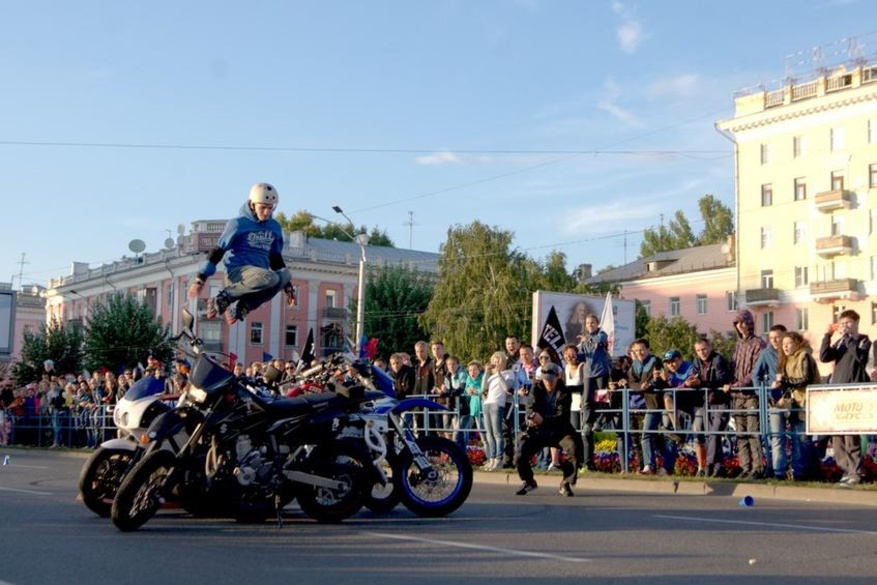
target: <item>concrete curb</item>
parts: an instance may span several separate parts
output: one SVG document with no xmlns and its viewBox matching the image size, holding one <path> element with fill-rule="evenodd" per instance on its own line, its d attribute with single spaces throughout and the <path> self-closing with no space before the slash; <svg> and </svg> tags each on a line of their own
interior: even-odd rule
<svg viewBox="0 0 877 585">
<path fill-rule="evenodd" d="M 587 474 L 578 476 L 576 489 L 588 491 L 612 491 L 674 495 L 731 497 L 738 500 L 750 495 L 753 499 L 772 499 L 792 501 L 806 501 L 860 505 L 877 507 L 877 490 L 872 487 L 846 489 L 828 485 L 824 487 L 808 487 L 802 486 L 736 482 L 732 480 L 697 481 L 658 477 L 649 478 L 598 476 Z M 474 478 L 475 483 L 518 486 L 520 482 L 515 472 L 506 470 L 493 472 L 475 471 Z M 553 487 L 560 484 L 560 474 L 537 474 L 537 482 Z"/>
</svg>

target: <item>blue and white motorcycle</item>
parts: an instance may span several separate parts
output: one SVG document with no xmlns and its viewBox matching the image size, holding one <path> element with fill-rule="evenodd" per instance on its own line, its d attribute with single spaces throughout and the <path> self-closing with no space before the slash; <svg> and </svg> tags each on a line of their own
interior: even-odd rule
<svg viewBox="0 0 877 585">
<path fill-rule="evenodd" d="M 340 437 L 359 436 L 363 428 L 376 430 L 384 439 L 387 451 L 382 470 L 388 477 L 387 482 L 377 482 L 365 501 L 366 508 L 378 513 L 388 512 L 400 503 L 416 514 L 425 517 L 439 517 L 447 515 L 459 508 L 467 499 L 472 487 L 473 471 L 465 450 L 451 440 L 436 436 L 416 437 L 405 423 L 405 414 L 417 410 L 448 410 L 445 406 L 424 398 L 410 398 L 397 400 L 392 381 L 385 372 L 364 362 L 357 361 L 352 364 L 359 374 L 358 382 L 384 392 L 385 397 L 372 403 L 352 416 L 363 421 L 364 425 L 351 425 L 341 430 Z"/>
</svg>

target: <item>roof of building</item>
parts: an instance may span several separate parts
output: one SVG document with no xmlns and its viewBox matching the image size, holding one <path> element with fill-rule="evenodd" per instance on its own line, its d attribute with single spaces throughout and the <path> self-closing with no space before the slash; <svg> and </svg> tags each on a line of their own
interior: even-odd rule
<svg viewBox="0 0 877 585">
<path fill-rule="evenodd" d="M 625 265 L 600 273 L 585 281 L 586 284 L 596 284 L 626 282 L 641 279 L 663 277 L 673 275 L 728 268 L 735 266 L 733 255 L 723 251 L 727 244 L 714 244 L 688 248 L 680 250 L 661 252 L 651 256 L 638 259 Z"/>
</svg>

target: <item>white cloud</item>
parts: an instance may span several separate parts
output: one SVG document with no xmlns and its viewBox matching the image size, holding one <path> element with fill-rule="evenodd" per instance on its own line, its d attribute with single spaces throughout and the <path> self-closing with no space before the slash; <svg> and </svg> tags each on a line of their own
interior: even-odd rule
<svg viewBox="0 0 877 585">
<path fill-rule="evenodd" d="M 428 155 L 417 157 L 416 162 L 422 165 L 462 164 L 463 163 L 462 159 L 454 153 L 449 151 L 441 151 Z"/>
<path fill-rule="evenodd" d="M 655 201 L 648 202 L 634 201 L 628 198 L 619 198 L 610 203 L 595 206 L 589 205 L 564 214 L 563 228 L 568 233 L 599 233 L 603 234 L 631 229 L 637 230 L 641 224 L 652 222 L 664 211 L 662 205 Z"/>
<path fill-rule="evenodd" d="M 650 84 L 647 89 L 647 95 L 651 98 L 664 96 L 679 97 L 688 97 L 692 95 L 698 87 L 699 83 L 699 77 L 695 74 L 685 74 L 670 78 L 660 79 Z"/>
<path fill-rule="evenodd" d="M 637 127 L 643 126 L 642 122 L 632 113 L 623 108 L 616 103 L 616 98 L 621 97 L 623 92 L 618 84 L 612 78 L 608 78 L 604 83 L 605 97 L 597 102 L 597 108 L 610 114 L 620 121 L 630 126 Z"/>
<path fill-rule="evenodd" d="M 636 17 L 635 11 L 629 8 L 617 0 L 612 1 L 612 9 L 617 15 L 621 17 L 622 21 L 616 32 L 622 51 L 630 54 L 635 53 L 639 46 L 647 37 L 640 22 Z"/>
<path fill-rule="evenodd" d="M 641 26 L 638 22 L 631 21 L 623 24 L 617 29 L 617 34 L 621 48 L 624 52 L 632 54 L 636 51 L 643 38 L 643 32 Z"/>
</svg>

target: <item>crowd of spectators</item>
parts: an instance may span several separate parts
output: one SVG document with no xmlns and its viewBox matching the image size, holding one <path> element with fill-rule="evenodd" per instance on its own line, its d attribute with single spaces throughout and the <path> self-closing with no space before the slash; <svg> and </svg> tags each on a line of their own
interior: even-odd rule
<svg viewBox="0 0 877 585">
<path fill-rule="evenodd" d="M 373 363 L 390 374 L 399 399 L 425 394 L 449 409 L 445 412 L 409 413 L 407 421 L 416 431 L 440 433 L 471 451 L 484 451 L 482 470 L 516 469 L 523 483 L 517 493 L 525 495 L 536 488 L 532 468 L 563 471 L 559 493 L 570 497 L 578 472 L 613 471 L 647 475 L 668 475 L 682 473 L 676 461 L 684 450 L 693 451 L 693 475 L 700 477 L 728 477 L 756 481 L 766 478 L 798 481 L 820 479 L 820 464 L 829 446 L 842 473 L 837 485 L 852 486 L 869 479 L 862 457 L 864 436 L 816 437 L 805 433 L 807 385 L 827 382 L 838 384 L 869 382 L 877 376 L 867 371 L 872 342 L 858 330 L 859 315 L 845 310 L 827 330 L 815 355 L 801 334 L 775 324 L 764 341 L 755 333 L 753 315 L 744 309 L 732 320 L 738 339 L 732 355 L 724 357 L 705 338 L 698 339 L 691 348 L 669 348 L 654 354 L 648 339 L 636 339 L 622 356 L 611 358 L 608 337 L 593 314 L 584 315 L 580 336 L 556 352 L 530 346 L 512 334 L 486 361 L 461 359 L 438 341 L 415 343 L 414 356 L 400 351 Z M 47 360 L 40 380 L 18 387 L 9 379 L 0 381 L 0 444 L 10 443 L 93 448 L 113 432 L 111 410 L 133 382 L 145 375 L 164 379 L 167 398 L 177 396 L 186 386 L 189 363 L 181 358 L 166 366 L 149 356 L 146 367 L 127 369 L 117 375 L 107 371 L 59 375 Z M 230 366 L 240 379 L 255 386 L 293 382 L 303 367 L 293 361 L 275 360 Z M 613 435 L 617 457 L 611 468 L 596 463 L 595 435 L 599 431 Z M 834 365 L 830 379 L 820 377 L 817 361 Z"/>
</svg>

